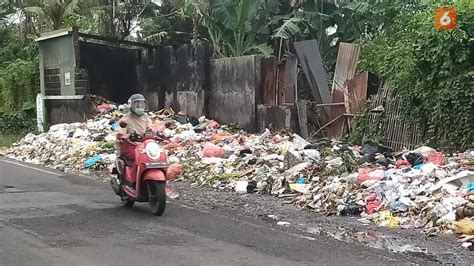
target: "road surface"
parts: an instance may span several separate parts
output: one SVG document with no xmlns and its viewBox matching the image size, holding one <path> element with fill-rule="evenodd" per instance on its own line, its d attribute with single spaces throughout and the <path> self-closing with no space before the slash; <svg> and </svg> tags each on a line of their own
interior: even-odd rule
<svg viewBox="0 0 474 266">
<path fill-rule="evenodd" d="M 263 225 L 257 221 L 239 220 L 238 212 L 234 217 L 223 215 L 217 210 L 209 212 L 188 205 L 182 201 L 170 201 L 163 217 L 154 217 L 149 214 L 147 204 L 137 204 L 131 209 L 123 207 L 109 186 L 89 178 L 71 175 L 44 168 L 0 159 L 0 265 L 220 265 L 337 265 L 434 264 L 426 258 L 368 248 L 355 244 L 344 243 L 328 237 L 310 237 L 292 232 L 288 230 Z"/>
</svg>

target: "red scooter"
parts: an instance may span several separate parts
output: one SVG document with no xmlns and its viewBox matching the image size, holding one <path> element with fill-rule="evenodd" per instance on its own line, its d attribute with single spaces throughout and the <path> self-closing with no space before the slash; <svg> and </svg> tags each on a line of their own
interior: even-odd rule
<svg viewBox="0 0 474 266">
<path fill-rule="evenodd" d="M 147 133 L 143 138 L 135 134 L 131 134 L 127 140 L 135 145 L 135 162 L 130 162 L 126 161 L 122 158 L 117 158 L 115 167 L 112 173 L 117 175 L 111 178 L 111 184 L 114 191 L 122 200 L 127 207 L 133 206 L 135 202 L 149 202 L 150 209 L 153 215 L 161 216 L 165 210 L 166 204 L 166 193 L 165 189 L 167 176 L 168 161 L 166 151 L 158 145 L 159 138 L 154 134 Z M 121 121 L 120 127 L 126 128 L 127 124 Z"/>
</svg>

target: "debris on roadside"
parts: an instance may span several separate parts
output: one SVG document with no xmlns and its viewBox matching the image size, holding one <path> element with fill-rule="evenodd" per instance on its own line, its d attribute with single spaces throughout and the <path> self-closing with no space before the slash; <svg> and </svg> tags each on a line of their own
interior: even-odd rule
<svg viewBox="0 0 474 266">
<path fill-rule="evenodd" d="M 410 229 L 420 228 L 429 235 L 445 232 L 454 232 L 462 235 L 463 245 L 472 246 L 474 231 L 474 150 L 467 151 L 449 156 L 429 147 L 423 147 L 397 155 L 389 149 L 372 142 L 365 143 L 361 146 L 353 146 L 341 141 L 322 139 L 312 143 L 295 134 L 272 133 L 268 130 L 261 134 L 248 134 L 204 117 L 196 118 L 170 108 L 149 113 L 153 121 L 152 126 L 164 140 L 162 144 L 168 150 L 170 164 L 168 174 L 172 179 L 185 181 L 200 186 L 205 186 L 224 191 L 233 191 L 239 193 L 251 193 L 268 194 L 289 200 L 300 208 L 328 215 L 359 216 L 362 223 L 370 222 L 381 226 Z M 126 113 L 126 105 L 115 105 L 111 103 L 96 103 L 97 115 L 83 123 L 59 124 L 51 126 L 48 132 L 36 135 L 30 133 L 17 143 L 1 152 L 9 158 L 44 165 L 67 172 L 92 173 L 110 173 L 116 158 L 115 139 L 116 121 Z M 167 194 L 177 198 L 177 192 Z"/>
</svg>

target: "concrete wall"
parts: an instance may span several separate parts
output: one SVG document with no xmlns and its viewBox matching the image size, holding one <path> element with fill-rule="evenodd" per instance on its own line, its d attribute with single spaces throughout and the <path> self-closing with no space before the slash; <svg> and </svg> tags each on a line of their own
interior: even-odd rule
<svg viewBox="0 0 474 266">
<path fill-rule="evenodd" d="M 45 100 L 45 107 L 47 111 L 46 114 L 46 118 L 47 124 L 52 125 L 60 123 L 66 123 L 81 122 L 86 120 L 87 116 L 92 110 L 90 110 L 90 100 L 86 97 L 80 100 L 76 99 L 72 100 L 68 100 L 64 99 L 60 100 Z"/>
<path fill-rule="evenodd" d="M 258 104 L 257 107 L 257 132 L 263 132 L 267 128 L 272 130 L 291 129 L 298 134 L 298 115 L 296 106 L 294 105 L 279 106 L 275 105 L 266 105 Z"/>
<path fill-rule="evenodd" d="M 185 45 L 176 49 L 172 47 L 162 47 L 153 49 L 153 52 L 147 55 L 153 63 L 147 66 L 143 65 L 139 71 L 139 80 L 143 81 L 142 93 L 146 96 L 150 104 L 150 108 L 159 109 L 167 107 L 171 107 L 175 110 L 180 110 L 185 111 L 194 116 L 206 115 L 206 92 L 209 86 L 208 74 L 209 72 L 209 59 L 212 51 L 207 47 L 202 46 L 195 48 L 190 45 Z"/>
<path fill-rule="evenodd" d="M 89 85 L 89 93 L 103 96 L 112 101 L 119 103 L 123 103 L 127 101 L 130 96 L 138 91 L 137 75 L 136 70 L 139 60 L 141 50 L 135 49 L 129 49 L 84 42 L 80 42 L 80 68 L 87 71 L 87 77 Z"/>
<path fill-rule="evenodd" d="M 260 68 L 261 57 L 257 56 L 246 56 L 242 57 L 217 59 L 211 60 L 210 65 L 210 86 L 208 110 L 209 117 L 225 123 L 238 123 L 244 130 L 252 131 L 256 131 L 256 104 L 261 103 Z"/>
<path fill-rule="evenodd" d="M 73 40 L 73 35 L 69 35 L 58 38 L 53 38 L 39 42 L 40 66 L 41 84 L 40 84 L 42 93 L 46 95 L 75 95 L 74 87 L 75 77 L 75 58 Z M 70 85 L 65 85 L 65 74 L 69 72 L 70 78 Z"/>
<path fill-rule="evenodd" d="M 131 49 L 80 41 L 74 38 L 74 34 L 40 42 L 41 63 L 42 70 L 47 70 L 49 75 L 54 76 L 55 82 L 64 84 L 64 71 L 71 71 L 71 86 L 60 91 L 64 95 L 96 94 L 118 103 L 124 103 L 133 93 L 143 93 L 148 100 L 150 110 L 158 110 L 170 106 L 176 111 L 184 111 L 193 116 L 205 115 L 222 123 L 236 123 L 249 132 L 263 131 L 267 126 L 273 129 L 298 128 L 296 107 L 286 106 L 262 106 L 263 101 L 262 74 L 262 58 L 258 56 L 249 56 L 209 60 L 213 51 L 207 47 L 195 47 L 187 45 L 178 48 L 168 47 L 142 48 Z M 53 124 L 65 122 L 84 121 L 90 106 L 86 98 L 82 100 L 47 100 L 45 104 L 47 109 L 47 123 Z M 47 72 L 42 71 L 42 76 Z"/>
<path fill-rule="evenodd" d="M 206 105 L 205 92 L 209 85 L 208 77 L 209 59 L 211 53 L 209 48 L 203 47 L 194 48 L 190 45 L 185 45 L 175 49 L 171 47 L 147 48 L 128 49 L 84 42 L 80 42 L 80 67 L 87 72 L 87 79 L 90 93 L 100 95 L 118 103 L 124 103 L 133 93 L 143 93 L 148 100 L 150 110 L 157 110 L 167 107 L 171 107 L 176 110 L 183 110 L 194 116 L 206 115 Z"/>
</svg>

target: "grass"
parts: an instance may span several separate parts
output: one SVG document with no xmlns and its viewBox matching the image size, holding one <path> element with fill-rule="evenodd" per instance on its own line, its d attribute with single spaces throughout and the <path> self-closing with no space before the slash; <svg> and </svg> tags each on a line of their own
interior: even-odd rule
<svg viewBox="0 0 474 266">
<path fill-rule="evenodd" d="M 2 134 L 4 133 L 0 134 L 0 148 L 3 147 L 8 146 L 21 139 L 22 138 L 21 134 Z"/>
</svg>

